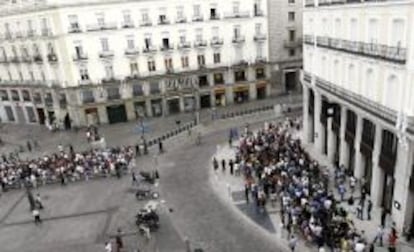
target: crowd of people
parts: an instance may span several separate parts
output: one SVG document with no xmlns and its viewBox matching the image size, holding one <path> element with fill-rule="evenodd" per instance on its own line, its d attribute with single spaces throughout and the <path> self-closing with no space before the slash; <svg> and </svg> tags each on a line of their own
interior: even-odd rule
<svg viewBox="0 0 414 252">
<path fill-rule="evenodd" d="M 317 161 L 313 160 L 302 146 L 300 140 L 292 135 L 294 129 L 300 129 L 300 121 L 288 120 L 284 123 L 274 124 L 266 123 L 263 128 L 253 133 L 247 126 L 240 140 L 234 163 L 231 159 L 229 163 L 232 175 L 234 169 L 240 170 L 245 180 L 245 191 L 246 201 L 255 203 L 258 210 L 262 211 L 269 200 L 273 203 L 280 202 L 280 215 L 283 226 L 289 233 L 290 247 L 294 252 L 296 244 L 296 237 L 301 236 L 306 242 L 316 244 L 320 251 L 325 251 L 325 248 L 330 248 L 330 251 L 373 251 L 375 242 L 382 244 L 384 226 L 380 226 L 378 238 L 373 241 L 368 241 L 365 232 L 356 229 L 349 212 L 335 195 L 329 184 L 329 173 L 328 169 L 319 165 Z M 395 228 L 392 226 L 388 237 L 389 251 L 395 251 L 395 244 L 398 237 Z M 339 179 L 342 169 L 338 166 L 336 176 L 342 186 L 344 181 Z M 218 170 L 219 162 L 214 158 L 213 163 L 214 169 Z M 351 189 L 355 182 L 351 179 Z M 361 211 L 359 218 L 364 215 Z M 222 164 L 223 170 L 226 165 Z"/>
<path fill-rule="evenodd" d="M 128 167 L 134 156 L 134 150 L 131 146 L 101 149 L 92 149 L 80 152 L 75 152 L 71 144 L 67 150 L 60 144 L 56 153 L 29 160 L 21 160 L 20 158 L 3 156 L 2 162 L 0 162 L 0 181 L 3 191 L 13 188 L 28 187 L 26 186 L 35 187 L 46 184 L 59 182 L 63 185 L 70 181 L 83 180 L 87 180 L 94 177 L 101 176 L 115 175 L 120 177 L 123 171 Z"/>
</svg>

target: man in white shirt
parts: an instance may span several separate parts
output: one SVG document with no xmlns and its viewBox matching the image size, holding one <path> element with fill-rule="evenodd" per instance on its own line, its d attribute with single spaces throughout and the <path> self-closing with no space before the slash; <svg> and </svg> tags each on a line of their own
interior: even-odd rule
<svg viewBox="0 0 414 252">
<path fill-rule="evenodd" d="M 112 252 L 112 245 L 110 241 L 109 241 L 105 243 L 105 251 L 108 252 Z"/>
</svg>

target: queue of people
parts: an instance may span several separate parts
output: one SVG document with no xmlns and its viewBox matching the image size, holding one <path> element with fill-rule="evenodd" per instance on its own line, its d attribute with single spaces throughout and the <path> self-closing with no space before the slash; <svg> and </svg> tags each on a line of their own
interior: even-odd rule
<svg viewBox="0 0 414 252">
<path fill-rule="evenodd" d="M 83 179 L 86 180 L 98 176 L 116 175 L 118 177 L 122 176 L 122 171 L 128 167 L 134 156 L 133 148 L 129 146 L 103 149 L 92 149 L 76 153 L 71 145 L 66 152 L 63 148 L 63 146 L 59 146 L 59 151 L 53 154 L 29 160 L 11 159 L 5 159 L 0 164 L 0 181 L 3 191 L 13 188 L 19 188 L 29 186 L 35 187 L 45 184 L 59 182 L 63 185 L 69 182 Z"/>
<path fill-rule="evenodd" d="M 229 168 L 233 171 L 235 165 L 243 175 L 245 183 L 245 201 L 255 203 L 258 211 L 264 211 L 266 203 L 270 200 L 273 204 L 278 201 L 280 202 L 280 216 L 283 226 L 288 233 L 290 247 L 293 252 L 296 246 L 296 237 L 300 236 L 308 243 L 316 244 L 320 252 L 330 247 L 330 251 L 356 252 L 365 251 L 374 251 L 374 242 L 383 246 L 384 226 L 380 226 L 376 239 L 372 241 L 368 240 L 364 230 L 357 230 L 351 218 L 351 214 L 340 202 L 345 199 L 343 172 L 343 167 L 337 168 L 335 172 L 336 184 L 340 198 L 339 200 L 329 186 L 329 169 L 320 166 L 317 161 L 312 159 L 302 146 L 300 140 L 292 136 L 293 129 L 300 129 L 299 121 L 288 120 L 284 123 L 274 124 L 266 123 L 263 128 L 253 133 L 247 126 L 244 133 L 241 137 L 234 162 L 230 160 L 232 164 Z M 395 228 L 391 226 L 388 238 L 389 251 L 395 251 L 395 246 L 398 236 Z M 365 198 L 359 202 L 360 209 L 364 203 L 367 210 L 367 218 L 371 219 L 372 202 Z M 355 179 L 349 179 L 350 187 L 353 193 L 356 183 Z M 218 171 L 220 164 L 214 157 L 213 162 L 213 168 Z M 221 164 L 223 172 L 226 168 L 226 162 L 222 159 Z M 364 219 L 362 209 L 358 214 L 359 219 Z"/>
</svg>

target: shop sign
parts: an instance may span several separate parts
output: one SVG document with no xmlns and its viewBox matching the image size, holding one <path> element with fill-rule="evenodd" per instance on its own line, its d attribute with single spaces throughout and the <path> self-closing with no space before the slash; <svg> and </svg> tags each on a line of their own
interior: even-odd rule
<svg viewBox="0 0 414 252">
<path fill-rule="evenodd" d="M 215 94 L 224 94 L 225 92 L 225 88 L 218 88 L 214 90 Z"/>
<path fill-rule="evenodd" d="M 173 78 L 166 80 L 166 90 L 169 91 L 176 91 L 182 89 L 189 89 L 198 87 L 198 78 L 196 77 L 187 76 L 185 77 Z"/>
<path fill-rule="evenodd" d="M 234 92 L 238 92 L 249 91 L 249 87 L 247 86 L 236 86 L 233 88 Z"/>
</svg>

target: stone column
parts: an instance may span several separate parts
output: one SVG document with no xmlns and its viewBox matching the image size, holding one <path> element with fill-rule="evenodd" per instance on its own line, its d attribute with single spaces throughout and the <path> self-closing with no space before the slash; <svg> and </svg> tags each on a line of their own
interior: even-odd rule
<svg viewBox="0 0 414 252">
<path fill-rule="evenodd" d="M 372 154 L 372 171 L 371 194 L 371 198 L 374 205 L 375 206 L 376 206 L 380 205 L 381 201 L 380 197 L 382 194 L 382 185 L 384 178 L 384 171 L 379 166 L 379 158 L 381 150 L 382 138 L 382 127 L 376 123 L 375 128 L 375 135 L 374 146 Z"/>
<path fill-rule="evenodd" d="M 215 92 L 213 88 L 210 93 L 210 103 L 212 108 L 215 107 L 216 107 L 216 101 Z"/>
<path fill-rule="evenodd" d="M 257 94 L 256 83 L 250 83 L 249 86 L 249 100 L 252 101 L 256 100 L 257 98 Z"/>
<path fill-rule="evenodd" d="M 406 223 L 406 217 L 412 214 L 413 207 L 413 203 L 410 196 L 410 191 L 409 187 L 412 168 L 413 158 L 413 151 L 412 144 L 407 138 L 407 142 L 408 143 L 404 144 L 400 141 L 398 145 L 397 156 L 394 175 L 395 180 L 393 196 L 393 200 L 399 203 L 401 207 L 400 209 L 393 208 L 392 213 L 392 218 L 395 222 L 398 230 L 401 232 L 405 223 L 409 225 L 412 223 Z"/>
<path fill-rule="evenodd" d="M 314 113 L 314 121 L 315 127 L 314 125 L 315 133 L 315 147 L 318 152 L 319 153 L 323 153 L 323 146 L 324 136 L 323 127 L 320 121 L 320 117 L 322 108 L 322 102 L 321 95 L 315 91 L 314 102 L 315 100 Z"/>
<path fill-rule="evenodd" d="M 340 151 L 339 164 L 348 167 L 349 157 L 349 151 L 348 144 L 345 139 L 346 126 L 347 114 L 347 110 L 345 106 L 341 106 L 341 116 L 340 135 L 341 142 L 340 145 Z"/>
<path fill-rule="evenodd" d="M 153 115 L 152 110 L 151 99 L 147 98 L 145 100 L 146 111 L 147 117 L 152 117 Z"/>
<path fill-rule="evenodd" d="M 335 132 L 332 130 L 333 118 L 331 117 L 329 117 L 327 123 L 328 131 L 327 129 L 328 135 L 327 137 L 328 139 L 327 147 L 328 151 L 328 158 L 331 163 L 334 163 L 335 154 L 336 138 Z"/>
<path fill-rule="evenodd" d="M 179 104 L 180 112 L 185 112 L 185 111 L 184 97 L 183 96 L 179 96 Z"/>
<path fill-rule="evenodd" d="M 127 116 L 128 121 L 131 121 L 136 119 L 135 109 L 134 102 L 131 100 L 127 100 L 125 103 L 125 105 Z"/>
<path fill-rule="evenodd" d="M 310 117 L 308 112 L 309 110 L 309 88 L 306 86 L 304 86 L 303 89 L 303 123 L 302 136 L 302 140 L 304 144 L 308 144 L 310 141 L 310 137 L 309 133 L 310 129 L 309 124 L 309 117 Z"/>
<path fill-rule="evenodd" d="M 363 126 L 363 119 L 361 115 L 358 115 L 356 125 L 356 131 L 354 144 L 355 152 L 354 176 L 358 179 L 362 178 L 363 176 L 364 171 L 362 163 L 362 154 L 360 151 L 360 145 L 362 136 Z"/>
<path fill-rule="evenodd" d="M 167 116 L 169 113 L 169 109 L 167 103 L 167 99 L 164 97 L 162 97 L 162 114 L 163 116 Z"/>
</svg>

